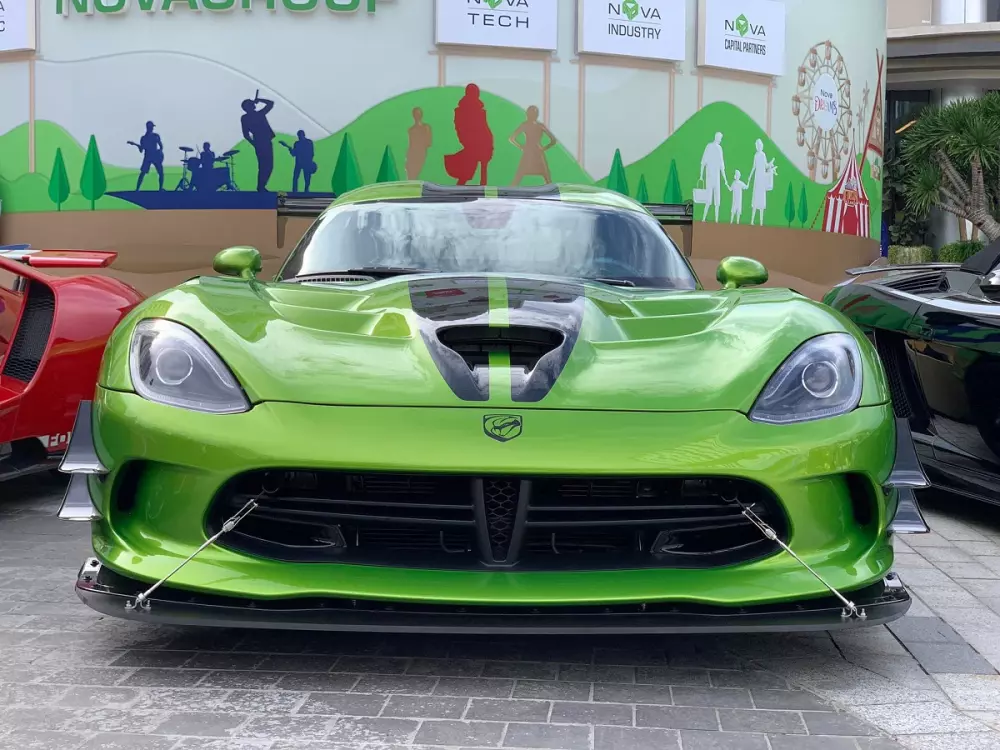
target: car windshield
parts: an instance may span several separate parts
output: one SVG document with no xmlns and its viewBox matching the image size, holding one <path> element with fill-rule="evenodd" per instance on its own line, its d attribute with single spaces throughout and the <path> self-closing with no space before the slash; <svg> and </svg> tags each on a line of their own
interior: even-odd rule
<svg viewBox="0 0 1000 750">
<path fill-rule="evenodd" d="M 696 280 L 680 252 L 655 219 L 645 213 L 603 206 L 546 199 L 478 199 L 466 200 L 396 200 L 345 205 L 325 212 L 310 228 L 288 258 L 278 277 L 281 281 L 309 275 L 375 268 L 405 268 L 431 272 L 528 274 L 597 279 L 640 286 L 673 289 L 696 289 Z"/>
</svg>

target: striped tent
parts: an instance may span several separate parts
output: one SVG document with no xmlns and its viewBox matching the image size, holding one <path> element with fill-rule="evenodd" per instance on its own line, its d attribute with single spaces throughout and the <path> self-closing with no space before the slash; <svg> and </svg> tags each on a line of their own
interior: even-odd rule
<svg viewBox="0 0 1000 750">
<path fill-rule="evenodd" d="M 871 237 L 870 217 L 870 204 L 862 183 L 861 172 L 856 158 L 849 158 L 839 182 L 826 194 L 823 227 L 824 231 L 866 237 Z"/>
</svg>

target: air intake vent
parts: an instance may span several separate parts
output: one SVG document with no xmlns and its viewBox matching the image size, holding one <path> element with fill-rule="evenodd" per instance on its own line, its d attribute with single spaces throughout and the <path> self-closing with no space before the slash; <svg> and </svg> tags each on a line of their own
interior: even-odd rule
<svg viewBox="0 0 1000 750">
<path fill-rule="evenodd" d="M 541 357 L 558 348 L 565 341 L 562 332 L 547 328 L 528 326 L 493 327 L 487 326 L 455 326 L 439 330 L 437 334 L 441 343 L 461 355 L 470 369 L 489 365 L 490 353 L 499 352 L 508 354 L 511 367 L 532 371 Z"/>
<path fill-rule="evenodd" d="M 28 287 L 27 297 L 21 319 L 3 366 L 2 375 L 27 383 L 34 378 L 46 349 L 51 331 L 55 307 L 54 293 L 46 284 L 31 280 Z"/>
<path fill-rule="evenodd" d="M 376 281 L 375 277 L 366 275 L 354 275 L 333 274 L 329 275 L 321 275 L 313 276 L 302 282 L 310 284 L 339 283 L 350 283 L 367 282 Z"/>
<path fill-rule="evenodd" d="M 944 271 L 934 271 L 932 272 L 923 272 L 896 279 L 889 279 L 883 282 L 883 285 L 894 289 L 912 294 L 932 294 L 947 291 L 948 287 Z"/>
</svg>

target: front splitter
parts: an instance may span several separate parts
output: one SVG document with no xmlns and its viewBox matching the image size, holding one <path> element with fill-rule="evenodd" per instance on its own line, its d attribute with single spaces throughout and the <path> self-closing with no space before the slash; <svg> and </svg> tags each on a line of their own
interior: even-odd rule
<svg viewBox="0 0 1000 750">
<path fill-rule="evenodd" d="M 163 586 L 148 600 L 149 608 L 125 608 L 148 585 L 106 569 L 97 559 L 88 559 L 80 569 L 75 590 L 82 601 L 94 610 L 113 617 L 170 625 L 261 629 L 416 633 L 525 634 L 643 634 L 789 632 L 840 630 L 881 625 L 904 616 L 912 600 L 896 574 L 891 573 L 878 583 L 849 595 L 864 617 L 846 616 L 840 602 L 831 597 L 748 607 L 714 607 L 675 603 L 566 607 L 519 607 L 328 599 L 253 600 L 211 596 Z"/>
</svg>

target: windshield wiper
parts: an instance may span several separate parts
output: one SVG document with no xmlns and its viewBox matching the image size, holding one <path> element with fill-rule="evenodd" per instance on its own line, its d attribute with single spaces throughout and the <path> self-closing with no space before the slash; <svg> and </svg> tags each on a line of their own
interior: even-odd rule
<svg viewBox="0 0 1000 750">
<path fill-rule="evenodd" d="M 417 268 L 385 266 L 370 266 L 308 274 L 297 275 L 285 280 L 288 281 L 306 281 L 310 279 L 322 278 L 332 276 L 368 276 L 378 279 L 404 275 L 434 273 L 430 270 Z"/>
<path fill-rule="evenodd" d="M 604 278 L 591 278 L 589 280 L 613 286 L 628 287 L 636 287 L 637 285 L 633 282 L 626 279 Z"/>
</svg>

